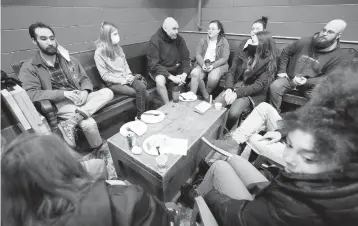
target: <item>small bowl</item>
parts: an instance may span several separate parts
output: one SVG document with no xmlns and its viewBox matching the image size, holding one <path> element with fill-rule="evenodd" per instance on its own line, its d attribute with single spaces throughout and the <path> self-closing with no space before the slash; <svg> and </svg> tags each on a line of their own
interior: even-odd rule
<svg viewBox="0 0 358 226">
<path fill-rule="evenodd" d="M 220 110 L 222 107 L 222 103 L 218 102 L 214 104 L 216 110 Z"/>
</svg>

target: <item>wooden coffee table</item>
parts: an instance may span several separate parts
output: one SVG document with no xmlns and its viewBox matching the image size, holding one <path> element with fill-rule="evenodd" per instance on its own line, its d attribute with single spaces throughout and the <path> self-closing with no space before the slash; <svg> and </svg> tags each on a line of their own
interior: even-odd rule
<svg viewBox="0 0 358 226">
<path fill-rule="evenodd" d="M 140 185 L 163 201 L 173 201 L 174 197 L 178 197 L 181 185 L 185 183 L 193 174 L 199 162 L 208 154 L 210 150 L 204 146 L 200 138 L 204 136 L 207 138 L 217 138 L 222 125 L 226 119 L 226 109 L 216 110 L 212 108 L 202 115 L 194 112 L 194 107 L 201 102 L 197 100 L 193 102 L 183 102 L 175 103 L 171 102 L 158 109 L 167 115 L 162 122 L 154 124 L 147 124 L 148 128 L 147 132 L 143 135 L 137 138 L 137 145 L 142 146 L 144 140 L 149 137 L 156 134 L 163 134 L 173 138 L 188 139 L 188 151 L 186 156 L 168 154 L 167 170 L 163 173 L 159 172 L 156 164 L 155 157 L 150 155 L 143 151 L 141 155 L 133 155 L 129 149 L 126 139 L 119 132 L 108 139 L 109 147 L 118 173 L 124 175 L 129 182 Z"/>
</svg>

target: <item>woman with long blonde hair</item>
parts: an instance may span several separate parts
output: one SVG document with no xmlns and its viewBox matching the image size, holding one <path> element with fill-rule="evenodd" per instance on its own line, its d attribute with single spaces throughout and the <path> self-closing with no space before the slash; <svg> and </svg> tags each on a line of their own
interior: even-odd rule
<svg viewBox="0 0 358 226">
<path fill-rule="evenodd" d="M 98 45 L 94 55 L 94 59 L 98 70 L 103 80 L 114 93 L 116 93 L 136 97 L 137 114 L 137 118 L 140 119 L 143 112 L 145 112 L 147 108 L 147 103 L 148 95 L 146 89 L 146 80 L 140 75 L 133 75 L 126 60 L 124 52 L 119 43 L 120 42 L 119 29 L 113 23 L 107 22 L 103 22 L 101 26 L 100 36 L 96 43 Z"/>
</svg>

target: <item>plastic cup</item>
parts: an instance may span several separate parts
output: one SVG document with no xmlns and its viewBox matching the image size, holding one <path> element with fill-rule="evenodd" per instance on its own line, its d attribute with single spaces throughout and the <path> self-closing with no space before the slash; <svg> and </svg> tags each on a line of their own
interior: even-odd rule
<svg viewBox="0 0 358 226">
<path fill-rule="evenodd" d="M 156 157 L 156 161 L 158 168 L 159 172 L 161 172 L 161 173 L 165 172 L 168 159 L 167 155 L 160 155 Z"/>
<path fill-rule="evenodd" d="M 173 87 L 172 94 L 173 101 L 174 103 L 178 103 L 179 101 L 180 90 L 178 86 L 174 86 L 176 87 Z"/>
<path fill-rule="evenodd" d="M 214 106 L 216 110 L 220 110 L 222 107 L 222 103 L 218 102 L 217 101 L 214 105 Z"/>
</svg>

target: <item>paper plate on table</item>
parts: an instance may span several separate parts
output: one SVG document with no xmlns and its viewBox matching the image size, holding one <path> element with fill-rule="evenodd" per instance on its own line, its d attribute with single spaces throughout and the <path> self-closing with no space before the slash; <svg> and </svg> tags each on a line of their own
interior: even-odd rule
<svg viewBox="0 0 358 226">
<path fill-rule="evenodd" d="M 127 136 L 128 131 L 132 131 L 138 136 L 140 136 L 144 134 L 147 130 L 147 126 L 144 122 L 137 120 L 139 121 L 132 121 L 127 123 L 121 126 L 120 131 L 119 131 L 121 135 L 126 136 Z"/>
<path fill-rule="evenodd" d="M 158 152 L 157 147 L 159 147 L 159 151 L 165 147 L 170 138 L 170 137 L 167 136 L 162 134 L 157 134 L 149 137 L 143 142 L 143 150 L 150 155 L 157 156 L 158 156 Z"/>
<path fill-rule="evenodd" d="M 141 116 L 141 120 L 146 123 L 152 124 L 154 123 L 158 123 L 165 119 L 165 114 L 163 112 L 156 110 L 145 111 Z"/>
<path fill-rule="evenodd" d="M 179 95 L 179 99 L 180 101 L 189 102 L 197 100 L 197 95 L 196 95 L 192 92 L 185 92 L 187 93 L 182 93 Z"/>
</svg>

